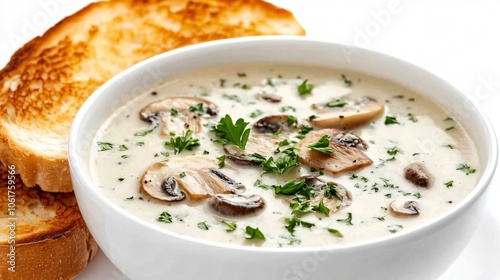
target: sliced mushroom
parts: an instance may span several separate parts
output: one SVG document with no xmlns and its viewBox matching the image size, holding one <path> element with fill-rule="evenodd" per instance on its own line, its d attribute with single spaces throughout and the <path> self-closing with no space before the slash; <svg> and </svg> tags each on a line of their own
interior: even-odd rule
<svg viewBox="0 0 500 280">
<path fill-rule="evenodd" d="M 333 103 L 328 103 L 322 106 L 318 106 L 316 116 L 311 122 L 318 127 L 327 128 L 334 128 L 346 130 L 349 130 L 366 123 L 381 115 L 384 111 L 384 105 L 378 102 L 374 99 L 370 97 L 362 97 L 346 104 L 333 102 L 336 107 L 329 107 L 328 105 Z"/>
<path fill-rule="evenodd" d="M 251 165 L 255 164 L 252 160 L 252 154 L 256 153 L 261 155 L 267 158 L 273 155 L 280 141 L 282 141 L 285 137 L 278 135 L 269 135 L 259 134 L 252 132 L 249 137 L 246 146 L 244 150 L 240 148 L 235 145 L 228 145 L 224 146 L 224 150 L 226 154 L 227 158 L 240 165 Z"/>
<path fill-rule="evenodd" d="M 208 156 L 194 156 L 178 157 L 172 158 L 165 162 L 153 164 L 145 173 L 143 177 L 141 186 L 143 191 L 155 198 L 166 201 L 171 201 L 182 200 L 186 194 L 193 200 L 201 200 L 219 194 L 238 193 L 244 191 L 244 186 L 237 183 L 233 180 L 225 173 L 233 171 L 226 165 L 224 172 L 217 170 L 218 165 L 218 161 L 209 157 Z"/>
<path fill-rule="evenodd" d="M 302 163 L 313 167 L 317 169 L 321 169 L 336 174 L 353 170 L 370 165 L 374 162 L 366 155 L 359 148 L 366 149 L 366 143 L 356 135 L 335 129 L 323 129 L 316 131 L 310 132 L 299 144 L 300 153 L 299 151 L 300 160 Z M 332 154 L 321 153 L 307 147 L 307 146 L 316 142 L 325 135 L 331 136 L 330 137 L 329 147 L 335 152 Z M 344 140 L 346 139 L 351 139 L 348 141 Z"/>
<path fill-rule="evenodd" d="M 281 101 L 283 97 L 279 95 L 272 93 L 264 93 L 266 92 L 256 95 L 266 101 L 273 103 L 277 103 L 281 102 Z"/>
<path fill-rule="evenodd" d="M 292 131 L 297 126 L 289 123 L 290 115 L 282 114 L 284 115 L 272 115 L 264 117 L 258 120 L 253 126 L 253 130 L 259 133 L 263 134 L 267 133 L 274 134 L 280 131 L 281 133 L 288 132 Z"/>
<path fill-rule="evenodd" d="M 192 130 L 194 134 L 198 133 L 202 130 L 201 118 L 210 118 L 214 117 L 218 114 L 219 110 L 217 105 L 207 100 L 193 97 L 171 97 L 160 101 L 154 102 L 150 104 L 141 110 L 140 115 L 143 120 L 152 122 L 154 125 L 163 124 L 162 135 L 169 136 L 172 134 L 179 135 L 184 135 L 187 130 Z"/>
<path fill-rule="evenodd" d="M 391 213 L 392 213 L 396 216 L 414 216 L 419 215 L 420 209 L 418 203 L 415 201 L 395 201 L 391 202 L 390 207 Z"/>
<path fill-rule="evenodd" d="M 244 165 L 251 165 L 255 164 L 252 160 L 252 154 L 257 153 L 267 158 L 274 155 L 274 151 L 278 148 L 278 144 L 282 141 L 287 138 L 288 134 L 296 128 L 295 124 L 289 125 L 289 115 L 271 115 L 262 118 L 255 123 L 248 139 L 247 144 L 244 150 L 234 145 L 226 145 L 224 148 L 227 157 L 237 164 Z M 276 134 L 279 130 L 282 133 Z"/>
<path fill-rule="evenodd" d="M 324 205 L 330 209 L 330 214 L 335 213 L 344 208 L 352 204 L 352 195 L 346 188 L 339 184 L 334 182 L 326 182 L 318 178 L 310 176 L 306 177 L 306 185 L 314 187 L 316 191 L 317 195 L 311 199 L 311 204 L 315 205 L 319 204 L 322 199 L 324 204 Z"/>
<path fill-rule="evenodd" d="M 423 164 L 419 163 L 411 163 L 404 169 L 405 177 L 408 180 L 414 184 L 418 186 L 427 188 L 431 185 L 433 176 L 430 173 L 425 167 Z"/>
<path fill-rule="evenodd" d="M 265 201 L 258 195 L 248 195 L 248 196 L 236 194 L 218 194 L 209 199 L 209 205 L 217 212 L 223 215 L 228 216 L 244 216 L 255 213 L 259 210 L 263 209 L 265 205 Z"/>
</svg>

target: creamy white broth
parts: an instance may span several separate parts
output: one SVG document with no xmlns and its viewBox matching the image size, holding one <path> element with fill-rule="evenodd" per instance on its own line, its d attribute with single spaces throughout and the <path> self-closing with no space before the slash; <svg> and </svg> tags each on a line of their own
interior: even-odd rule
<svg viewBox="0 0 500 280">
<path fill-rule="evenodd" d="M 220 242 L 253 246 L 281 247 L 286 246 L 313 246 L 350 243 L 392 234 L 412 228 L 442 214 L 460 201 L 475 187 L 481 172 L 475 146 L 460 124 L 435 105 L 412 91 L 388 81 L 360 74 L 313 66 L 278 64 L 244 64 L 206 69 L 176 76 L 157 88 L 139 95 L 117 111 L 109 118 L 96 135 L 90 161 L 92 177 L 101 190 L 111 201 L 134 215 L 159 227 L 184 235 Z M 155 163 L 174 157 L 197 155 L 216 158 L 224 154 L 222 145 L 212 142 L 216 138 L 209 128 L 227 113 L 234 119 L 242 118 L 251 125 L 265 115 L 288 114 L 295 116 L 301 124 L 309 125 L 308 118 L 316 113 L 311 104 L 320 104 L 342 98 L 351 99 L 365 96 L 372 97 L 385 105 L 385 113 L 371 122 L 352 131 L 369 145 L 365 153 L 373 162 L 371 166 L 334 176 L 328 172 L 318 177 L 323 180 L 337 182 L 352 193 L 352 204 L 329 216 L 313 213 L 297 216 L 303 221 L 314 223 L 313 227 L 296 226 L 293 237 L 286 228 L 285 218 L 292 217 L 290 203 L 286 196 L 275 194 L 272 188 L 267 190 L 254 186 L 256 179 L 267 185 L 279 185 L 303 175 L 320 173 L 310 171 L 310 167 L 303 165 L 299 168 L 292 168 L 282 175 L 262 175 L 263 169 L 257 166 L 239 166 L 227 158 L 222 173 L 230 167 L 235 180 L 246 186 L 245 194 L 258 194 L 266 201 L 266 208 L 254 216 L 232 218 L 215 215 L 206 202 L 193 202 L 188 199 L 176 202 L 161 201 L 140 192 L 141 179 L 146 170 Z M 214 102 L 221 108 L 218 117 L 204 120 L 202 132 L 192 136 L 200 140 L 200 147 L 174 155 L 172 148 L 163 146 L 168 137 L 160 135 L 161 127 L 144 136 L 134 136 L 136 132 L 149 130 L 153 126 L 139 117 L 140 110 L 149 104 L 173 96 L 195 96 Z M 422 162 L 434 177 L 433 184 L 428 188 L 416 186 L 404 178 L 404 168 L 411 162 Z M 420 215 L 411 217 L 395 217 L 387 209 L 393 200 L 416 200 L 420 207 Z M 280 103 L 269 103 L 256 96 L 263 91 L 274 92 L 284 97 Z M 311 94 L 300 97 L 296 89 L 306 78 L 314 87 Z M 247 239 L 246 226 L 260 229 L 266 240 Z M 160 214 L 166 211 L 172 216 L 172 223 L 165 223 L 157 220 Z M 456 170 L 461 164 L 466 164 L 477 171 L 468 175 L 462 170 Z M 395 116 L 399 124 L 384 125 L 385 116 Z M 102 151 L 97 142 L 113 143 L 111 150 Z M 228 226 L 220 221 L 235 222 L 237 229 L 227 233 Z M 396 147 L 399 151 L 392 160 L 388 150 Z M 337 230 L 343 237 L 328 232 L 328 228 Z M 208 224 L 208 230 L 200 228 L 199 223 Z M 350 212 L 352 225 L 345 222 Z M 263 115 L 251 117 L 259 109 Z M 289 140 L 299 141 L 293 133 Z"/>
</svg>

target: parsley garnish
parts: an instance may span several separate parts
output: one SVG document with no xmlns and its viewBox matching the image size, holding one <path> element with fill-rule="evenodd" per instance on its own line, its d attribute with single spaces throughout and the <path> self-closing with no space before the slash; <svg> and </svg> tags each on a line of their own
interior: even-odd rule
<svg viewBox="0 0 500 280">
<path fill-rule="evenodd" d="M 153 132 L 156 127 L 157 126 L 152 127 L 154 128 L 148 129 L 134 133 L 134 136 L 145 136 L 150 133 Z"/>
<path fill-rule="evenodd" d="M 281 175 L 291 168 L 296 167 L 300 165 L 299 160 L 299 155 L 295 152 L 295 148 L 291 147 L 284 150 L 280 156 L 276 159 L 271 156 L 266 160 L 262 155 L 253 153 L 252 157 L 252 161 L 256 163 L 260 163 L 260 165 L 263 169 L 265 174 L 268 173 Z"/>
<path fill-rule="evenodd" d="M 237 226 L 238 225 L 234 222 L 221 221 L 221 223 L 227 226 L 229 228 L 225 230 L 227 231 L 225 232 L 232 232 L 236 230 Z"/>
<path fill-rule="evenodd" d="M 286 119 L 288 126 L 290 126 L 297 125 L 298 123 L 298 122 L 297 118 L 291 115 L 288 115 L 287 117 L 287 121 Z"/>
<path fill-rule="evenodd" d="M 239 77 L 246 77 L 247 76 L 246 73 L 238 72 L 237 75 Z"/>
<path fill-rule="evenodd" d="M 244 149 L 246 145 L 250 133 L 250 129 L 246 129 L 246 127 L 249 123 L 240 118 L 234 123 L 231 118 L 227 113 L 212 129 L 216 135 L 216 136 L 220 138 L 214 141 L 224 145 L 229 144 L 233 144 L 237 146 L 242 149 Z"/>
<path fill-rule="evenodd" d="M 386 125 L 395 124 L 400 124 L 396 118 L 397 117 L 390 116 L 386 116 L 384 124 Z"/>
<path fill-rule="evenodd" d="M 112 149 L 113 148 L 113 144 L 108 142 L 97 142 L 97 146 L 98 145 L 100 149 L 98 150 L 99 152 L 103 151 L 107 151 Z"/>
<path fill-rule="evenodd" d="M 250 115 L 250 117 L 254 118 L 259 116 L 263 114 L 263 112 L 261 110 L 257 109 L 257 110 L 252 112 Z"/>
<path fill-rule="evenodd" d="M 444 185 L 448 188 L 454 187 L 453 186 L 453 180 L 451 180 L 449 181 L 444 183 Z"/>
<path fill-rule="evenodd" d="M 314 87 L 312 84 L 308 83 L 308 80 L 304 80 L 297 88 L 300 96 L 303 96 L 307 94 L 311 94 Z"/>
<path fill-rule="evenodd" d="M 177 117 L 179 113 L 177 109 L 173 108 L 171 108 L 171 112 L 170 113 L 172 117 Z"/>
<path fill-rule="evenodd" d="M 173 148 L 174 148 L 174 154 L 178 154 L 181 152 L 186 149 L 190 151 L 191 150 L 196 147 L 200 146 L 200 143 L 198 139 L 192 137 L 192 132 L 191 130 L 187 130 L 184 136 L 172 137 L 171 136 L 170 140 L 164 143 L 165 146 L 169 146 Z"/>
<path fill-rule="evenodd" d="M 346 223 L 348 225 L 353 225 L 352 222 L 352 213 L 350 212 L 348 212 L 348 217 L 345 219 L 337 219 L 338 222 Z"/>
<path fill-rule="evenodd" d="M 303 179 L 302 180 L 298 182 L 295 180 L 291 180 L 283 185 L 281 186 L 274 186 L 275 188 L 275 193 L 278 194 L 291 195 L 295 194 L 300 191 L 300 190 L 306 186 L 306 181 L 307 180 Z"/>
<path fill-rule="evenodd" d="M 163 222 L 166 223 L 172 223 L 172 217 L 169 213 L 165 211 L 166 212 L 162 212 L 157 219 L 157 221 Z"/>
<path fill-rule="evenodd" d="M 319 213 L 326 214 L 324 215 L 328 216 L 330 212 L 330 209 L 324 205 L 324 201 L 322 197 L 318 205 L 312 206 L 312 210 Z"/>
<path fill-rule="evenodd" d="M 315 150 L 319 152 L 331 155 L 334 155 L 334 151 L 333 149 L 329 147 L 329 142 L 330 136 L 328 135 L 324 135 L 314 143 L 311 144 L 307 146 L 309 148 L 313 150 Z"/>
<path fill-rule="evenodd" d="M 245 230 L 245 232 L 248 236 L 245 238 L 250 239 L 256 239 L 265 240 L 265 238 L 264 234 L 260 231 L 258 227 L 254 228 L 247 226 Z"/>
<path fill-rule="evenodd" d="M 343 200 L 343 196 L 340 193 L 337 187 L 334 183 L 328 182 L 328 183 L 322 186 L 321 188 L 324 192 L 325 196 L 330 199 L 334 197 L 336 197 L 340 200 Z"/>
<path fill-rule="evenodd" d="M 201 222 L 197 224 L 197 227 L 201 229 L 202 230 L 209 230 L 209 227 L 206 222 Z"/>
<path fill-rule="evenodd" d="M 400 152 L 398 148 L 397 147 L 393 147 L 393 148 L 387 150 L 387 153 L 390 155 L 394 156 L 398 153 Z"/>
<path fill-rule="evenodd" d="M 226 155 L 221 155 L 223 156 L 217 157 L 217 159 L 219 162 L 218 166 L 220 167 L 218 168 L 223 168 L 225 165 Z"/>
<path fill-rule="evenodd" d="M 409 120 L 415 123 L 418 121 L 417 117 L 411 113 L 408 113 L 407 116 L 408 116 L 408 120 Z"/>
<path fill-rule="evenodd" d="M 119 146 L 118 149 L 120 151 L 124 151 L 128 150 L 127 146 L 123 144 Z"/>
<path fill-rule="evenodd" d="M 331 228 L 327 228 L 327 230 L 335 236 L 341 238 L 343 238 L 343 236 L 340 231 L 339 231 L 336 229 Z"/>
<path fill-rule="evenodd" d="M 344 74 L 341 74 L 341 77 L 343 81 L 345 86 L 350 87 L 352 86 L 352 81 L 348 79 L 347 78 Z"/>
<path fill-rule="evenodd" d="M 294 216 L 290 218 L 285 218 L 285 222 L 289 225 L 286 225 L 285 228 L 289 231 L 292 236 L 294 235 L 295 228 L 300 225 L 307 228 L 310 228 L 316 225 L 313 223 L 303 221 L 298 218 Z"/>
<path fill-rule="evenodd" d="M 462 164 L 464 163 L 460 164 L 456 170 L 460 170 L 466 173 L 466 175 L 469 175 L 475 173 L 476 169 L 471 168 L 471 167 L 466 164 Z"/>
<path fill-rule="evenodd" d="M 191 106 L 189 108 L 189 112 L 192 112 L 197 114 L 198 115 L 203 115 L 205 112 L 203 103 L 198 103 L 197 105 Z"/>
</svg>

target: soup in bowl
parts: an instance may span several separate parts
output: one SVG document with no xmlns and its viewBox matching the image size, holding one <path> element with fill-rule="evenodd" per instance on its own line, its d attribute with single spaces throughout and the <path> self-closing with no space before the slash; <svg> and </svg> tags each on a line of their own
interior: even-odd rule
<svg viewBox="0 0 500 280">
<path fill-rule="evenodd" d="M 70 137 L 70 163 L 75 191 L 83 215 L 93 235 L 108 258 L 131 279 L 161 279 L 167 277 L 218 279 L 253 279 L 259 277 L 266 279 L 433 279 L 441 275 L 461 252 L 474 231 L 485 202 L 484 195 L 496 164 L 496 141 L 490 125 L 462 94 L 430 73 L 397 59 L 365 50 L 303 38 L 287 37 L 258 37 L 226 40 L 197 45 L 162 54 L 131 67 L 102 86 L 82 107 L 75 120 Z"/>
</svg>

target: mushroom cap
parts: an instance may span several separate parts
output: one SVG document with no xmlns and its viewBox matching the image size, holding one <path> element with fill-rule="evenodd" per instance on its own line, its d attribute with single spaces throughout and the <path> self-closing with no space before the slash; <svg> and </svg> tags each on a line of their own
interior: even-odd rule
<svg viewBox="0 0 500 280">
<path fill-rule="evenodd" d="M 317 195 L 311 199 L 311 204 L 315 205 L 319 204 L 322 199 L 324 204 L 324 205 L 330 209 L 330 214 L 333 214 L 348 206 L 352 204 L 352 195 L 349 190 L 337 183 L 331 181 L 327 182 L 320 179 L 316 177 L 309 176 L 298 177 L 297 181 L 298 180 L 306 179 L 306 186 L 312 186 L 315 188 Z"/>
<path fill-rule="evenodd" d="M 311 120 L 312 123 L 317 126 L 323 128 L 334 128 L 346 130 L 347 129 L 352 129 L 364 124 L 380 116 L 384 111 L 384 105 L 378 102 L 374 98 L 368 97 L 361 97 L 341 107 L 329 107 L 326 105 L 318 107 L 315 119 Z"/>
<path fill-rule="evenodd" d="M 210 207 L 218 213 L 227 216 L 244 216 L 255 213 L 260 210 L 264 208 L 266 202 L 258 195 L 251 195 L 227 194 L 218 194 L 209 199 L 209 203 Z"/>
<path fill-rule="evenodd" d="M 424 165 L 422 163 L 414 162 L 415 163 L 411 163 L 404 169 L 405 177 L 405 178 L 417 186 L 423 187 L 427 188 L 431 186 L 434 180 L 433 181 L 434 178 Z"/>
<path fill-rule="evenodd" d="M 288 123 L 290 115 L 281 114 L 279 115 L 272 115 L 266 116 L 258 120 L 253 126 L 253 130 L 258 133 L 262 134 L 267 133 L 273 134 L 281 130 L 281 133 L 290 132 L 297 126 L 292 124 L 292 125 Z"/>
<path fill-rule="evenodd" d="M 143 176 L 141 186 L 142 190 L 151 196 L 160 200 L 168 201 L 181 200 L 179 199 L 172 199 L 172 192 L 177 193 L 185 193 L 193 200 L 201 200 L 219 194 L 239 193 L 245 188 L 233 180 L 227 174 L 234 176 L 230 167 L 226 165 L 224 172 L 218 170 L 218 160 L 205 156 L 196 155 L 194 156 L 175 157 L 164 162 L 156 163 L 149 167 Z M 170 183 L 170 191 L 164 186 L 167 179 Z M 179 190 L 175 191 L 178 186 Z"/>
<path fill-rule="evenodd" d="M 349 171 L 355 170 L 372 164 L 374 162 L 358 148 L 359 143 L 364 143 L 364 141 L 350 132 L 349 134 L 356 137 L 360 140 L 351 143 L 357 143 L 354 146 L 339 140 L 338 135 L 346 135 L 345 131 L 334 129 L 323 129 L 316 131 L 310 132 L 299 144 L 300 153 L 299 151 L 300 162 L 309 166 L 336 174 Z M 308 148 L 308 145 L 314 143 L 324 135 L 330 136 L 329 147 L 334 150 L 334 154 L 325 154 Z"/>
<path fill-rule="evenodd" d="M 201 118 L 213 118 L 218 114 L 219 110 L 218 106 L 212 102 L 201 98 L 180 96 L 182 97 L 172 97 L 151 103 L 145 107 L 140 111 L 140 115 L 143 120 L 149 121 L 156 125 L 160 123 L 163 125 L 162 135 L 169 136 L 172 134 L 179 135 L 184 135 L 187 130 L 192 130 L 195 135 L 201 131 L 202 127 Z M 172 109 L 177 110 L 177 115 L 172 115 Z M 204 110 L 196 110 L 193 108 L 201 108 Z"/>
<path fill-rule="evenodd" d="M 391 213 L 398 217 L 402 217 L 415 216 L 419 215 L 420 210 L 418 202 L 414 201 L 396 201 L 398 200 L 391 202 L 390 207 Z"/>
</svg>

